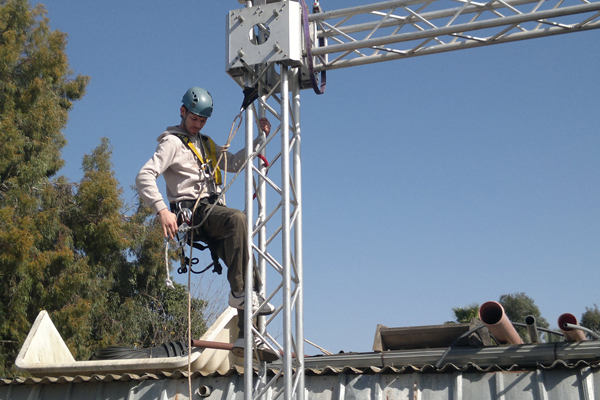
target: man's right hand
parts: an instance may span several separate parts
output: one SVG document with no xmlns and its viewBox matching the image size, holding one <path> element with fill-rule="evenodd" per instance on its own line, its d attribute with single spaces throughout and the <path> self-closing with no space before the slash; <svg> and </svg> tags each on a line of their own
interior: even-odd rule
<svg viewBox="0 0 600 400">
<path fill-rule="evenodd" d="M 158 214 L 165 238 L 173 239 L 178 230 L 177 219 L 176 215 L 170 211 L 166 208 L 163 208 Z"/>
</svg>

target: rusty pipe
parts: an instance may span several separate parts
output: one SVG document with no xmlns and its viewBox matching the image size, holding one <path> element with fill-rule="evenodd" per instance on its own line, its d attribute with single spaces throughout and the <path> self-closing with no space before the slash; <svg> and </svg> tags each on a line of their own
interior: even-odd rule
<svg viewBox="0 0 600 400">
<path fill-rule="evenodd" d="M 211 341 L 192 339 L 191 344 L 192 347 L 207 348 L 219 349 L 231 351 L 233 348 L 233 344 L 231 343 Z M 283 356 L 282 350 L 277 352 L 282 356 Z M 296 357 L 295 353 L 292 351 L 292 357 Z"/>
<path fill-rule="evenodd" d="M 558 323 L 559 327 L 564 334 L 567 341 L 571 342 L 584 341 L 587 339 L 585 335 L 582 330 L 567 326 L 570 325 L 578 325 L 577 318 L 573 315 L 569 313 L 563 313 L 558 319 Z"/>
<path fill-rule="evenodd" d="M 192 347 L 209 348 L 217 349 L 228 350 L 230 351 L 233 347 L 232 343 L 221 342 L 211 341 L 200 340 L 192 339 L 191 342 Z"/>
<path fill-rule="evenodd" d="M 488 301 L 480 306 L 479 311 L 479 318 L 486 326 L 495 339 L 503 343 L 514 344 L 524 344 L 523 340 L 519 336 L 512 324 L 506 315 L 502 306 L 498 302 L 492 301 Z"/>
</svg>

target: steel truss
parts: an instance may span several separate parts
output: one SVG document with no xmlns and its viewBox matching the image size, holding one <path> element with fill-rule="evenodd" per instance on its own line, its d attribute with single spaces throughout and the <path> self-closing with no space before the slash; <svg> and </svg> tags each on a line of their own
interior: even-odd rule
<svg viewBox="0 0 600 400">
<path fill-rule="evenodd" d="M 245 312 L 245 348 L 244 371 L 257 371 L 258 380 L 253 373 L 244 373 L 244 400 L 263 398 L 276 399 L 283 395 L 286 400 L 295 397 L 299 400 L 304 399 L 304 358 L 302 268 L 302 231 L 300 139 L 300 114 L 298 69 L 272 63 L 256 67 L 248 67 L 244 73 L 244 87 L 257 87 L 260 95 L 257 101 L 257 107 L 253 104 L 245 111 L 246 147 L 246 159 L 251 160 L 246 167 L 245 185 L 246 211 L 249 243 L 253 243 L 252 251 L 260 274 L 259 290 L 267 300 L 275 304 L 281 302 L 273 315 L 266 317 L 256 317 Z M 255 338 L 260 338 L 281 355 L 280 360 L 276 362 L 278 373 L 271 377 L 267 376 L 267 364 L 253 356 L 252 348 Z M 271 133 L 258 148 L 254 148 L 253 141 L 257 118 L 267 116 L 273 124 Z M 280 324 L 283 332 L 280 338 L 274 337 L 266 328 Z M 246 284 L 246 304 L 251 304 L 251 286 Z M 252 282 L 252 269 L 247 267 L 246 282 Z M 276 271 L 268 275 L 271 286 L 267 287 L 267 269 Z M 264 79 L 267 75 L 271 77 L 270 84 Z M 277 277 L 273 283 L 273 274 Z M 263 161 L 268 159 L 268 165 Z"/>
<path fill-rule="evenodd" d="M 345 9 L 311 14 L 308 21 L 318 25 L 317 37 L 326 40 L 325 46 L 317 47 L 318 40 L 314 41 L 312 51 L 316 72 L 321 71 L 483 46 L 600 28 L 600 1 L 592 2 L 585 0 L 492 0 L 485 2 L 470 0 L 395 0 Z"/>
<path fill-rule="evenodd" d="M 273 400 L 284 394 L 285 400 L 294 397 L 303 400 L 304 374 L 302 263 L 302 227 L 300 145 L 300 129 L 298 69 L 271 65 L 258 70 L 245 72 L 245 78 L 249 87 L 258 85 L 261 93 L 266 93 L 258 99 L 258 116 L 252 104 L 246 111 L 246 151 L 247 160 L 260 153 L 265 159 L 271 157 L 268 168 L 261 160 L 260 167 L 254 164 L 246 166 L 246 212 L 248 225 L 253 227 L 248 233 L 250 243 L 254 242 L 253 249 L 263 281 L 260 286 L 264 295 L 267 291 L 266 282 L 266 271 L 269 266 L 278 278 L 265 299 L 275 303 L 280 300 L 281 304 L 272 316 L 258 318 L 257 328 L 252 328 L 251 315 L 246 312 L 245 321 L 246 352 L 244 366 L 246 371 L 252 371 L 257 366 L 259 379 L 255 380 L 253 373 L 245 373 L 245 400 L 267 396 Z M 282 355 L 278 373 L 274 377 L 268 378 L 266 363 L 253 361 L 252 344 L 256 336 L 262 339 Z M 265 115 L 271 120 L 280 122 L 278 127 L 273 126 L 272 132 L 262 145 L 255 151 L 253 145 L 255 118 Z M 268 86 L 260 76 L 266 69 L 276 69 L 279 79 L 274 86 Z M 282 324 L 283 334 L 279 341 L 265 328 L 277 321 Z M 246 304 L 250 304 L 250 285 L 246 286 Z M 252 270 L 247 268 L 246 282 L 252 282 Z M 275 88 L 281 88 L 280 94 L 275 93 Z M 253 218 L 256 205 L 257 217 Z M 275 171 L 277 164 L 281 169 Z"/>
<path fill-rule="evenodd" d="M 265 399 L 274 400 L 278 398 L 304 400 L 304 369 L 301 153 L 300 118 L 300 90 L 311 86 L 319 93 L 315 85 L 317 73 L 335 69 L 494 44 L 600 28 L 600 1 L 574 0 L 491 0 L 484 3 L 471 0 L 396 0 L 333 11 L 312 13 L 308 17 L 309 27 L 298 28 L 299 32 L 287 32 L 285 38 L 269 34 L 268 23 L 273 22 L 298 2 L 287 0 L 276 3 L 271 0 L 237 0 L 253 13 L 229 12 L 229 36 L 236 30 L 241 33 L 242 42 L 250 39 L 252 46 L 228 43 L 229 57 L 227 71 L 238 84 L 245 88 L 258 88 L 259 98 L 245 112 L 246 150 L 245 184 L 246 212 L 249 229 L 248 238 L 260 272 L 259 290 L 271 303 L 281 302 L 272 316 L 253 318 L 249 313 L 245 313 L 245 349 L 244 400 Z M 268 342 L 271 347 L 281 353 L 281 359 L 271 366 L 278 372 L 273 376 L 267 375 L 267 363 L 253 359 L 252 348 L 256 337 Z M 253 142 L 256 119 L 265 115 L 279 124 L 257 149 Z M 281 337 L 274 337 L 270 328 L 279 325 L 282 330 Z M 246 284 L 246 304 L 251 304 L 251 286 Z M 301 41 L 302 50 L 286 59 L 288 49 L 291 54 Z M 246 282 L 252 281 L 252 269 L 247 267 Z M 268 166 L 259 160 L 259 154 L 271 162 Z M 267 269 L 275 271 L 267 283 Z M 255 24 L 248 35 L 248 20 Z M 263 23 L 255 21 L 261 14 L 265 14 Z M 281 32 L 282 25 L 280 20 L 274 31 Z M 290 26 L 297 23 L 290 18 Z"/>
</svg>

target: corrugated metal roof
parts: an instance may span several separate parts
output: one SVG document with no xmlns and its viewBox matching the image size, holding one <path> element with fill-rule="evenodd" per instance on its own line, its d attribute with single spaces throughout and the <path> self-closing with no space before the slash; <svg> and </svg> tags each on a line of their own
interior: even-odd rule
<svg viewBox="0 0 600 400">
<path fill-rule="evenodd" d="M 471 363 L 482 368 L 496 365 L 501 367 L 515 365 L 521 368 L 543 365 L 551 365 L 556 361 L 575 363 L 580 361 L 595 362 L 600 361 L 600 340 L 570 343 L 566 342 L 517 345 L 488 346 L 479 348 L 471 347 L 456 347 L 449 350 L 443 348 L 387 351 L 374 353 L 347 353 L 329 356 L 309 357 L 305 359 L 305 367 L 310 368 L 341 367 L 350 366 L 357 368 L 383 367 L 396 367 L 400 368 L 407 365 L 421 366 L 454 364 L 460 366 Z"/>
<path fill-rule="evenodd" d="M 482 368 L 472 364 L 459 367 L 449 363 L 440 369 L 430 365 L 419 367 L 410 366 L 360 369 L 351 367 L 312 369 L 306 369 L 305 386 L 308 400 L 378 400 L 413 399 L 456 400 L 471 399 L 484 400 L 500 399 L 539 400 L 589 399 L 600 398 L 600 367 L 584 362 L 572 364 L 558 361 L 549 366 L 524 370 L 512 365 L 507 369 L 497 366 Z M 133 374 L 66 377 L 22 378 L 0 380 L 0 400 L 50 400 L 92 398 L 111 400 L 189 399 L 187 372 L 177 371 L 171 373 L 137 375 Z M 194 398 L 204 397 L 210 400 L 243 400 L 243 374 L 241 368 L 236 367 L 223 374 L 217 372 L 205 377 L 200 371 L 192 373 L 191 381 Z M 271 390 L 280 389 L 282 384 L 279 376 L 279 385 Z M 274 392 L 270 391 L 266 398 L 271 399 Z"/>
<path fill-rule="evenodd" d="M 424 348 L 315 356 L 305 358 L 305 386 L 309 400 L 361 400 L 430 399 L 451 400 L 474 399 L 594 399 L 596 388 L 600 392 L 600 340 L 591 341 L 474 347 Z M 187 371 L 146 369 L 147 373 L 123 373 L 107 364 L 99 368 L 79 368 L 80 373 L 67 376 L 74 366 L 88 364 L 75 361 L 70 362 L 70 369 L 52 363 L 57 356 L 43 345 L 54 328 L 50 321 L 44 326 L 41 316 L 38 328 L 31 331 L 20 355 L 32 372 L 38 370 L 37 360 L 55 376 L 0 379 L 0 400 L 26 399 L 41 400 L 92 398 L 107 400 L 188 399 L 188 376 Z M 224 350 L 204 349 L 198 359 L 205 358 L 197 369 L 194 362 L 190 379 L 195 392 L 194 399 L 199 396 L 220 400 L 242 400 L 244 389 L 243 370 L 238 359 Z M 210 330 L 210 336 L 226 340 L 235 337 L 236 313 L 227 311 Z M 278 386 L 271 388 L 266 398 L 270 400 L 281 387 L 280 363 L 269 364 L 268 375 L 277 376 Z M 397 345 L 388 340 L 386 347 Z M 447 334 L 448 329 L 434 335 Z M 61 341 L 59 335 L 54 338 Z"/>
<path fill-rule="evenodd" d="M 550 364 L 525 367 L 516 364 L 508 365 L 495 365 L 481 366 L 471 362 L 461 365 L 448 363 L 439 368 L 431 364 L 427 364 L 419 366 L 409 364 L 397 367 L 391 366 L 371 366 L 360 368 L 351 365 L 337 366 L 327 366 L 319 368 L 305 367 L 305 376 L 348 375 L 399 374 L 424 373 L 428 374 L 435 373 L 441 374 L 458 372 L 473 373 L 518 372 L 541 370 L 547 371 L 556 370 L 576 370 L 584 368 L 600 369 L 598 362 L 579 361 L 574 363 L 570 363 L 563 360 L 557 360 Z M 156 373 L 135 374 L 131 373 L 117 374 L 100 374 L 53 377 L 49 376 L 43 377 L 30 377 L 0 378 L 0 386 L 13 385 L 22 385 L 77 383 L 125 381 L 135 380 L 139 381 L 169 379 L 187 379 L 187 371 L 178 370 L 171 372 L 167 371 Z M 242 376 L 244 372 L 243 366 L 234 365 L 228 371 L 207 373 L 203 371 L 192 371 L 191 375 L 193 379 L 204 378 L 210 378 L 229 377 L 233 375 Z M 278 372 L 280 368 L 272 367 L 267 370 L 272 377 Z"/>
</svg>

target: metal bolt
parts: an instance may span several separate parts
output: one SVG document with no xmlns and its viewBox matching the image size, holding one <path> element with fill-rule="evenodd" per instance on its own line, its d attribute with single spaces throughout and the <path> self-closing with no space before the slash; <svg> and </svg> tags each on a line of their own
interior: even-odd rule
<svg viewBox="0 0 600 400">
<path fill-rule="evenodd" d="M 278 10 L 274 9 L 273 12 L 273 13 L 277 18 L 280 14 L 280 12 Z"/>
<path fill-rule="evenodd" d="M 244 21 L 244 19 L 242 15 L 239 15 L 235 18 L 241 23 L 245 22 Z"/>
<path fill-rule="evenodd" d="M 276 42 L 273 46 L 274 50 L 278 52 L 281 51 L 281 48 L 279 44 L 277 43 Z"/>
<path fill-rule="evenodd" d="M 245 54 L 243 50 L 241 48 L 237 53 L 239 57 L 243 57 Z"/>
</svg>

